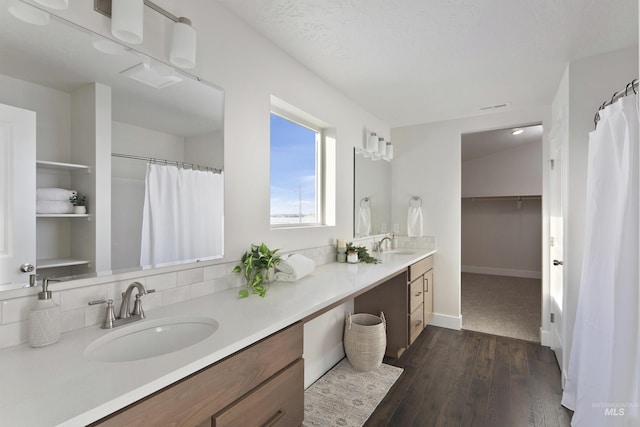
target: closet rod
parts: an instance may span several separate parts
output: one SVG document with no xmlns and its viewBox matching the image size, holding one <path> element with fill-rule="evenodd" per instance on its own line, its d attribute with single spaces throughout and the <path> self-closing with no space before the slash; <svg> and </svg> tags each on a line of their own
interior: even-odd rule
<svg viewBox="0 0 640 427">
<path fill-rule="evenodd" d="M 473 201 L 477 200 L 480 201 L 512 201 L 535 200 L 540 200 L 542 196 L 532 195 L 527 196 L 463 196 L 462 199 L 470 199 Z"/>
<path fill-rule="evenodd" d="M 115 153 L 111 153 L 111 157 L 116 157 L 130 159 L 146 161 L 152 163 L 163 163 L 166 165 L 173 165 L 185 167 L 191 167 L 191 169 L 196 170 L 210 171 L 214 173 L 222 173 L 222 169 L 213 168 L 208 166 L 204 166 L 187 162 L 181 162 L 170 160 L 148 157 L 131 155 Z"/>
<path fill-rule="evenodd" d="M 594 125 L 596 128 L 600 118 L 599 112 L 608 106 L 613 104 L 617 100 L 632 93 L 638 94 L 639 80 L 635 79 L 626 85 L 624 89 L 614 93 L 610 100 L 605 100 L 600 106 L 594 117 Z"/>
</svg>

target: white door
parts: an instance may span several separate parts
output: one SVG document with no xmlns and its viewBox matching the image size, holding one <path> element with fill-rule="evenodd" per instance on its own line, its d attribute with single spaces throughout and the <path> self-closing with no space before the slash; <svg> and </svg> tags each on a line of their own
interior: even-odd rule
<svg viewBox="0 0 640 427">
<path fill-rule="evenodd" d="M 35 266 L 36 262 L 35 210 L 36 166 L 36 112 L 0 104 L 0 290 L 28 284 L 29 276 L 34 271 L 29 271 L 29 265 Z"/>
<path fill-rule="evenodd" d="M 550 168 L 550 217 L 549 221 L 550 231 L 549 265 L 550 271 L 550 281 L 551 347 L 554 351 L 562 372 L 564 370 L 563 357 L 563 295 L 564 271 L 563 267 L 564 251 L 563 239 L 564 231 L 564 222 L 563 195 L 565 174 L 563 161 L 566 145 L 564 135 L 564 124 L 562 120 L 555 123 L 550 133 L 550 151 L 551 155 Z"/>
</svg>

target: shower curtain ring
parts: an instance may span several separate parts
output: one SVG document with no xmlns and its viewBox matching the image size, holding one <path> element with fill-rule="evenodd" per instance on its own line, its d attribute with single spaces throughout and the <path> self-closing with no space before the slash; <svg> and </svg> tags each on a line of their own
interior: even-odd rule
<svg viewBox="0 0 640 427">
<path fill-rule="evenodd" d="M 614 100 L 616 97 L 620 92 L 614 92 L 614 93 L 609 103 L 609 105 L 612 105 L 614 101 Z"/>
</svg>

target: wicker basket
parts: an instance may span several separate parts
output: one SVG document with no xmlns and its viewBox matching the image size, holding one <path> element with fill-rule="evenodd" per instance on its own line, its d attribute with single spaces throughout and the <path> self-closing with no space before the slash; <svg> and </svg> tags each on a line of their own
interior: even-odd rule
<svg viewBox="0 0 640 427">
<path fill-rule="evenodd" d="M 344 346 L 347 357 L 354 369 L 361 371 L 370 371 L 379 368 L 382 363 L 386 347 L 386 321 L 383 313 L 378 316 L 370 314 L 355 314 L 347 313 L 344 338 Z"/>
</svg>

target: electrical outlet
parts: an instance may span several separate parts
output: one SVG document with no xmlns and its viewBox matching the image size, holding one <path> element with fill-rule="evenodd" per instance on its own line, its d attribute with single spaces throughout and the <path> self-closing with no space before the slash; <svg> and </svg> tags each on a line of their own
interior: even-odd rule
<svg viewBox="0 0 640 427">
<path fill-rule="evenodd" d="M 394 233 L 398 233 L 400 231 L 399 224 L 395 223 L 393 225 L 393 231 Z"/>
</svg>

